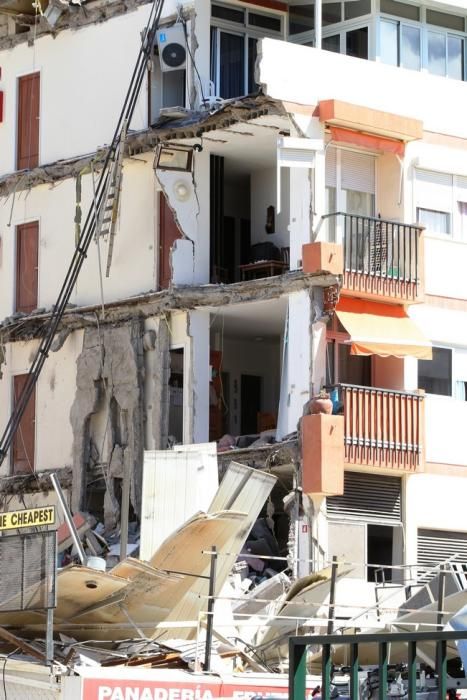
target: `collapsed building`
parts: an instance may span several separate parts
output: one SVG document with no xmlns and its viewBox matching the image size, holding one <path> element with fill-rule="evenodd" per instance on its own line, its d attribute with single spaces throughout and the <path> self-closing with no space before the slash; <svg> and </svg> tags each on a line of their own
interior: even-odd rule
<svg viewBox="0 0 467 700">
<path fill-rule="evenodd" d="M 174 453 L 174 447 L 216 443 L 221 476 L 230 460 L 279 477 L 267 504 L 258 513 L 274 532 L 274 553 L 294 579 L 312 574 L 340 556 L 344 563 L 335 616 L 349 623 L 375 599 L 399 607 L 413 585 L 423 585 L 426 571 L 451 558 L 465 564 L 467 532 L 464 516 L 466 449 L 464 432 L 467 341 L 465 335 L 466 291 L 463 279 L 466 176 L 463 153 L 467 136 L 461 115 L 467 92 L 452 55 L 444 76 L 431 64 L 405 71 L 384 53 L 390 29 L 416 7 L 405 3 L 336 3 L 336 16 L 324 14 L 322 31 L 311 6 L 282 2 L 167 2 L 141 90 L 121 144 L 122 160 L 111 202 L 112 223 L 100 222 L 44 366 L 2 468 L 2 511 L 56 501 L 46 474 L 57 471 L 72 511 L 89 513 L 110 534 L 128 520 L 139 530 L 145 498 L 143 466 L 149 454 Z M 0 130 L 0 426 L 6 425 L 48 324 L 67 267 L 95 201 L 95 188 L 152 4 L 143 0 L 46 3 L 0 2 L 2 124 Z M 465 15 L 435 2 L 419 6 L 410 26 L 428 41 L 433 21 L 451 47 L 465 41 Z M 332 413 L 315 415 L 312 402 L 322 391 L 331 398 Z M 164 54 L 166 35 L 176 48 L 173 58 Z M 447 114 L 446 103 L 460 106 Z"/>
</svg>

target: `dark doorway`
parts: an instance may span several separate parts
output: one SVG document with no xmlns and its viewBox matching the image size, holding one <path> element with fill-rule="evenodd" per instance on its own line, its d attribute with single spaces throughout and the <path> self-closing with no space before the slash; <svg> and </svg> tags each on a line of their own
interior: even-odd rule
<svg viewBox="0 0 467 700">
<path fill-rule="evenodd" d="M 179 444 L 183 444 L 183 410 L 184 406 L 183 401 L 184 371 L 184 349 L 171 349 L 170 354 L 169 403 L 169 435 Z"/>
<path fill-rule="evenodd" d="M 14 474 L 32 473 L 35 469 L 34 459 L 35 447 L 35 389 L 34 389 L 29 400 L 14 437 L 12 448 L 12 470 Z M 14 403 L 16 405 L 20 397 L 27 380 L 28 374 L 15 375 L 13 379 Z"/>
<path fill-rule="evenodd" d="M 381 583 L 384 577 L 384 581 L 392 581 L 392 568 L 384 569 L 384 565 L 393 565 L 393 527 L 389 526 L 367 524 L 367 558 L 368 564 L 381 566 L 382 570 L 378 571 L 374 566 L 368 566 L 368 581 L 375 581 Z"/>
<path fill-rule="evenodd" d="M 182 235 L 175 220 L 173 213 L 167 202 L 164 192 L 160 192 L 159 203 L 159 289 L 165 289 L 169 287 L 172 277 L 172 273 L 170 261 L 171 251 L 175 241 L 182 238 Z"/>
<path fill-rule="evenodd" d="M 257 426 L 258 414 L 261 410 L 261 377 L 253 375 L 245 375 L 241 374 L 241 434 L 255 434 L 257 431 Z"/>
<path fill-rule="evenodd" d="M 37 308 L 38 302 L 38 221 L 20 225 L 16 229 L 16 311 L 28 313 Z"/>
</svg>

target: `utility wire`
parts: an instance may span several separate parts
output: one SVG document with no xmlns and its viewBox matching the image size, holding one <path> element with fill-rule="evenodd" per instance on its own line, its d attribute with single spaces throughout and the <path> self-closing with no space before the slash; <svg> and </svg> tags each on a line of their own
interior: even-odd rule
<svg viewBox="0 0 467 700">
<path fill-rule="evenodd" d="M 30 368 L 27 379 L 2 435 L 0 442 L 0 466 L 5 459 L 47 357 L 56 332 L 70 298 L 94 235 L 97 223 L 94 202 L 92 202 L 88 210 L 87 216 L 64 281 L 50 318 L 43 331 L 42 339 Z M 155 38 L 165 0 L 153 0 L 147 25 L 144 31 L 141 45 L 122 108 L 111 143 L 108 149 L 96 189 L 97 207 L 98 212 L 105 201 L 106 186 L 110 173 L 112 159 L 116 154 L 121 132 L 125 122 L 130 123 L 139 96 L 147 65 Z"/>
</svg>

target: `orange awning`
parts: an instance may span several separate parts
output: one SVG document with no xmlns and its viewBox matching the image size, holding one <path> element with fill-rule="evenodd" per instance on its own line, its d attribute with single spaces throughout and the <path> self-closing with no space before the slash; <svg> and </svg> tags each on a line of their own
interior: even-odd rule
<svg viewBox="0 0 467 700">
<path fill-rule="evenodd" d="M 348 298 L 341 298 L 336 308 L 336 315 L 350 336 L 351 342 L 351 354 L 358 355 L 371 355 L 403 357 L 410 356 L 419 359 L 432 360 L 432 347 L 431 343 L 408 316 L 403 307 L 398 305 L 393 305 Z"/>
</svg>

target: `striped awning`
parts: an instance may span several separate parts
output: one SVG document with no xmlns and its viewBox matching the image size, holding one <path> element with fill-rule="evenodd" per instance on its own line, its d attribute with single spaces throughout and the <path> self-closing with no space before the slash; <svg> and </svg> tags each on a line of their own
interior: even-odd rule
<svg viewBox="0 0 467 700">
<path fill-rule="evenodd" d="M 423 334 L 417 326 L 408 316 L 405 310 L 402 306 L 342 297 L 336 308 L 336 313 L 339 320 L 349 334 L 351 342 L 351 355 L 366 355 L 393 356 L 401 358 L 409 356 L 419 359 L 432 360 L 432 344 Z"/>
</svg>

